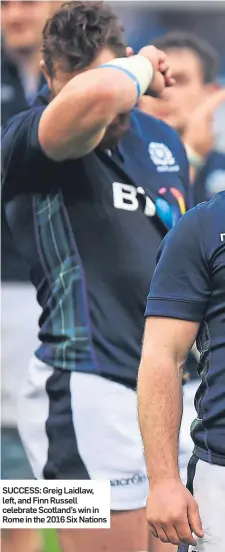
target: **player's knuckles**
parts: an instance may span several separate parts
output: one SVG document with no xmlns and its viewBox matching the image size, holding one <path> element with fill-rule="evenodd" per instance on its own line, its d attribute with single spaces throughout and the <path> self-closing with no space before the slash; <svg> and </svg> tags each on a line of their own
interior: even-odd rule
<svg viewBox="0 0 225 552">
<path fill-rule="evenodd" d="M 167 56 L 165 52 L 163 50 L 157 49 L 156 50 L 156 54 L 157 52 L 158 59 L 160 63 L 163 62 L 165 62 L 167 60 Z"/>
<path fill-rule="evenodd" d="M 181 523 L 180 522 L 185 519 L 186 515 L 186 504 L 185 502 L 176 507 L 175 503 L 173 509 L 174 510 L 164 511 L 164 514 L 162 514 L 162 520 L 165 526 L 169 526 L 172 522 L 173 526 Z"/>
<path fill-rule="evenodd" d="M 182 501 L 181 503 L 176 506 L 176 504 L 173 504 L 173 508 L 169 505 L 164 504 L 153 507 L 150 504 L 147 512 L 147 516 L 148 522 L 156 527 L 156 525 L 158 526 L 167 528 L 171 530 L 175 525 L 179 524 L 180 526 L 184 526 L 186 514 L 186 508 L 187 506 L 186 501 Z"/>
<path fill-rule="evenodd" d="M 144 55 L 145 56 L 150 60 L 153 65 L 154 68 L 156 69 L 158 66 L 159 61 L 158 50 L 153 45 L 149 45 L 142 48 L 139 52 L 140 55 Z"/>
<path fill-rule="evenodd" d="M 159 516 L 148 513 L 147 516 L 147 520 L 148 522 L 151 526 L 156 527 L 157 524 L 161 522 L 160 521 Z"/>
<path fill-rule="evenodd" d="M 158 530 L 160 530 L 163 525 L 163 522 L 161 517 L 160 514 L 156 514 L 152 515 L 147 515 L 147 521 L 150 526 L 150 527 L 154 527 L 158 534 Z"/>
<path fill-rule="evenodd" d="M 165 515 L 159 515 L 158 517 L 154 517 L 154 522 L 151 517 L 151 523 L 156 527 L 162 527 L 167 531 L 165 532 L 170 531 L 173 529 L 175 522 L 174 516 L 172 514 L 167 516 Z"/>
<path fill-rule="evenodd" d="M 172 519 L 173 523 L 177 525 L 178 523 L 179 525 L 180 521 L 184 519 L 185 514 L 185 510 L 183 508 L 177 511 L 172 514 Z"/>
</svg>

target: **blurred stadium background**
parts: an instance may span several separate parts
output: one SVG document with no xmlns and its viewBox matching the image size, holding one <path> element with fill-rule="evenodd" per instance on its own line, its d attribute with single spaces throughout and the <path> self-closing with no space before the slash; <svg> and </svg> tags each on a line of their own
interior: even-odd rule
<svg viewBox="0 0 225 552">
<path fill-rule="evenodd" d="M 150 43 L 158 36 L 170 31 L 179 30 L 190 31 L 207 40 L 214 46 L 220 55 L 221 62 L 220 67 L 220 78 L 221 82 L 225 82 L 225 52 L 224 37 L 225 15 L 225 5 L 223 1 L 217 1 L 213 2 L 205 0 L 201 1 L 187 0 L 180 0 L 172 2 L 168 0 L 147 0 L 149 1 L 129 2 L 109 2 L 112 4 L 123 21 L 128 42 L 136 51 L 145 44 Z"/>
<path fill-rule="evenodd" d="M 121 18 L 124 26 L 128 44 L 133 47 L 136 53 L 143 46 L 150 43 L 158 36 L 173 30 L 183 30 L 190 31 L 207 40 L 215 47 L 220 56 L 220 63 L 219 78 L 221 83 L 225 84 L 225 45 L 224 40 L 225 18 L 225 2 L 220 2 L 203 0 L 202 2 L 188 1 L 183 0 L 172 2 L 168 1 L 150 0 L 143 2 L 139 0 L 136 3 L 130 0 L 125 2 L 115 1 L 110 3 Z M 2 272 L 2 280 L 7 283 L 8 281 L 21 282 L 26 282 L 26 277 L 22 273 L 18 267 L 18 261 L 17 257 L 11 259 L 11 250 L 6 248 L 4 252 L 4 264 Z M 45 547 L 43 552 L 59 552 L 54 531 L 44 531 Z M 11 348 L 11 340 L 5 334 L 5 328 L 2 331 L 2 359 L 6 358 L 8 353 L 7 348 Z M 14 463 L 14 471 L 16 480 L 16 455 L 13 459 L 9 457 L 9 449 L 2 450 L 3 457 Z M 7 420 L 4 424 L 5 414 L 5 401 L 3 396 L 2 409 L 2 414 L 3 426 L 7 427 Z M 29 356 L 30 351 L 25 350 L 20 352 L 25 360 Z M 62 2 L 55 2 L 51 1 L 51 8 L 57 7 Z M 2 390 L 4 396 L 5 388 L 6 381 L 4 372 Z M 5 272 L 4 267 L 8 262 L 10 266 L 11 276 L 7 270 Z M 23 322 L 24 335 L 30 330 Z M 18 380 L 21 374 L 17 374 L 16 378 L 16 388 L 18 392 Z M 19 319 L 13 326 L 20 325 Z M 27 318 L 27 324 L 29 327 L 29 315 Z M 13 358 L 11 353 L 11 361 L 13 364 Z M 3 30 L 3 41 L 4 39 L 4 28 Z M 12 309 L 16 307 L 13 304 Z M 11 367 L 13 371 L 15 367 Z"/>
</svg>

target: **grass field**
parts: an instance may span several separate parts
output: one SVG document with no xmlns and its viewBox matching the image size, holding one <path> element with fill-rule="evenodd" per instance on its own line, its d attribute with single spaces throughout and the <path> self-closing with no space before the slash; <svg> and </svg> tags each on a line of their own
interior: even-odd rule
<svg viewBox="0 0 225 552">
<path fill-rule="evenodd" d="M 60 548 L 59 548 L 54 530 L 45 530 L 43 532 L 45 544 L 44 548 L 44 552 L 61 552 Z"/>
</svg>

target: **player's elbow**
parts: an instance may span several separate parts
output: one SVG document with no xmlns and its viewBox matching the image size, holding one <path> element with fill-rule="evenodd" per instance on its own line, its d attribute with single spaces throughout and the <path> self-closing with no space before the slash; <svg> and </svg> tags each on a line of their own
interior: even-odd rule
<svg viewBox="0 0 225 552">
<path fill-rule="evenodd" d="M 161 377 L 163 372 L 168 372 L 180 375 L 183 371 L 183 368 L 185 361 L 184 357 L 176 353 L 168 348 L 164 349 L 162 346 L 157 347 L 155 343 L 153 344 L 149 343 L 145 343 L 142 353 L 139 369 L 139 377 L 142 375 L 147 373 L 153 375 L 157 374 Z"/>
</svg>

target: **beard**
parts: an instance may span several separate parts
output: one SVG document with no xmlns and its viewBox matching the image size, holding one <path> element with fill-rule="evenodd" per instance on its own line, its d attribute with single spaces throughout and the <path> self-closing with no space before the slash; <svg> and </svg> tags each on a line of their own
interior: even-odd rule
<svg viewBox="0 0 225 552">
<path fill-rule="evenodd" d="M 129 128 L 130 118 L 130 113 L 125 113 L 117 116 L 115 120 L 107 128 L 104 136 L 99 146 L 102 149 L 115 149 L 118 145 L 120 141 Z"/>
<path fill-rule="evenodd" d="M 130 120 L 131 112 L 127 112 L 129 113 L 124 113 L 117 116 L 109 126 L 107 127 L 103 138 L 98 146 L 102 150 L 108 150 L 106 149 L 112 150 L 116 148 L 126 132 L 127 132 L 130 126 Z M 55 88 L 53 83 L 49 92 L 49 100 L 51 101 L 57 96 L 59 92 Z"/>
</svg>

